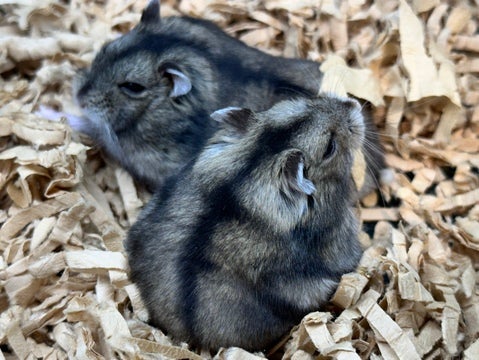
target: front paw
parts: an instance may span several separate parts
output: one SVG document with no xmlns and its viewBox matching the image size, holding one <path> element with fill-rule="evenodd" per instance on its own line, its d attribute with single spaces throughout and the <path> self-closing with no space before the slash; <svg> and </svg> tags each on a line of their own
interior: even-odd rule
<svg viewBox="0 0 479 360">
<path fill-rule="evenodd" d="M 77 116 L 75 115 L 57 111 L 53 109 L 46 106 L 40 105 L 38 110 L 34 114 L 38 116 L 54 122 L 60 122 L 64 118 L 70 127 L 74 130 L 80 132 L 86 132 L 87 128 L 87 119 L 82 117 Z"/>
</svg>

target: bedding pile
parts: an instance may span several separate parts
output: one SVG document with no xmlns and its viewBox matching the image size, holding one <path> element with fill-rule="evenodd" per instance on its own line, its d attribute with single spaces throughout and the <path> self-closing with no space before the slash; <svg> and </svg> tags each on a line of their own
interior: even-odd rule
<svg viewBox="0 0 479 360">
<path fill-rule="evenodd" d="M 128 280 L 128 266 L 122 243 L 128 230 L 150 195 L 135 184 L 127 173 L 109 161 L 89 139 L 71 130 L 64 119 L 49 121 L 36 113 L 42 106 L 71 114 L 79 114 L 71 95 L 71 82 L 77 70 L 88 65 L 102 44 L 126 32 L 137 23 L 146 1 L 41 0 L 29 2 L 13 0 L 0 2 L 0 280 L 0 359 L 64 359 L 201 358 L 368 359 L 443 359 L 459 356 L 465 359 L 477 358 L 479 347 L 479 67 L 478 7 L 467 1 L 415 0 L 362 1 L 212 0 L 161 1 L 161 16 L 184 14 L 211 20 L 239 39 L 272 54 L 316 60 L 325 74 L 321 90 L 350 94 L 370 102 L 386 153 L 389 181 L 361 201 L 362 243 L 366 250 L 357 271 L 344 276 L 329 306 L 307 315 L 279 345 L 265 353 L 249 353 L 239 348 L 221 349 L 216 355 L 177 343 L 147 323 L 147 314 L 135 286 Z"/>
</svg>

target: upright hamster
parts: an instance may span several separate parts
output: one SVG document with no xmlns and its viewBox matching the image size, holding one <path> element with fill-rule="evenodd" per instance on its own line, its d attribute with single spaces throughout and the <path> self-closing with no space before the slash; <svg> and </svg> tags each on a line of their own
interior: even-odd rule
<svg viewBox="0 0 479 360">
<path fill-rule="evenodd" d="M 272 345 L 307 313 L 318 308 L 328 300 L 342 275 L 355 269 L 361 256 L 361 250 L 358 240 L 358 221 L 351 205 L 355 190 L 351 178 L 352 154 L 362 143 L 364 136 L 364 122 L 357 100 L 323 96 L 316 99 L 299 99 L 280 102 L 267 111 L 256 113 L 246 109 L 229 108 L 215 112 L 212 117 L 219 122 L 219 129 L 196 160 L 167 182 L 162 191 L 156 193 L 129 232 L 126 242 L 132 281 L 137 284 L 153 324 L 175 338 L 203 348 L 217 349 L 221 347 L 237 346 L 250 350 L 262 350 Z"/>
<path fill-rule="evenodd" d="M 176 17 L 160 18 L 158 0 L 152 0 L 143 12 L 140 23 L 129 33 L 105 45 L 97 55 L 89 69 L 81 72 L 74 84 L 74 95 L 85 117 L 73 122 L 73 127 L 89 135 L 138 180 L 152 188 L 162 185 L 166 176 L 173 173 L 195 156 L 215 130 L 215 123 L 209 120 L 209 114 L 220 108 L 235 106 L 250 108 L 256 111 L 265 110 L 280 100 L 295 98 L 300 95 L 314 97 L 318 94 L 322 75 L 319 69 L 319 64 L 311 61 L 271 56 L 251 47 L 228 35 L 211 22 L 187 17 Z M 382 167 L 382 154 L 365 157 L 376 159 L 370 163 Z M 378 144 L 376 134 L 369 143 Z"/>
</svg>

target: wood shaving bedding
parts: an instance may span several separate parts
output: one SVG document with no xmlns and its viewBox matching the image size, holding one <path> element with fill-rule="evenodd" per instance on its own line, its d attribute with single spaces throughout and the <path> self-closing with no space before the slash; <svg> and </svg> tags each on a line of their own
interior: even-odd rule
<svg viewBox="0 0 479 360">
<path fill-rule="evenodd" d="M 465 1 L 312 1 L 183 0 L 162 2 L 162 17 L 182 13 L 213 20 L 235 37 L 272 54 L 310 58 L 320 62 L 325 75 L 323 90 L 350 93 L 374 104 L 374 119 L 380 129 L 392 180 L 362 201 L 363 231 L 360 236 L 365 252 L 357 271 L 344 276 L 329 306 L 310 314 L 272 352 L 252 354 L 238 348 L 222 349 L 216 355 L 189 349 L 187 344 L 175 344 L 159 330 L 146 324 L 147 315 L 135 286 L 130 283 L 122 240 L 150 195 L 136 186 L 128 174 L 109 162 L 88 140 L 73 132 L 63 121 L 50 122 L 35 114 L 41 104 L 68 113 L 79 113 L 71 98 L 71 81 L 76 70 L 88 64 L 102 44 L 135 26 L 146 1 L 105 1 L 79 0 L 68 3 L 49 0 L 30 2 L 12 0 L 0 3 L 0 223 L 0 359 L 56 359 L 207 358 L 362 359 L 442 359 L 456 356 L 474 360 L 479 352 L 479 77 L 478 8 Z"/>
</svg>

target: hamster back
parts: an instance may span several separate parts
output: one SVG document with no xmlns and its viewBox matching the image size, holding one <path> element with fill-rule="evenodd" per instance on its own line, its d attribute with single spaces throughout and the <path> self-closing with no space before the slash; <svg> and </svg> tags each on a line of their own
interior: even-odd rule
<svg viewBox="0 0 479 360">
<path fill-rule="evenodd" d="M 351 178 L 353 151 L 361 146 L 364 136 L 364 122 L 358 103 L 353 100 L 323 96 L 314 100 L 302 99 L 280 102 L 269 110 L 257 113 L 247 109 L 229 108 L 215 112 L 212 116 L 218 123 L 219 128 L 195 162 L 186 168 L 153 197 L 129 232 L 126 243 L 132 279 L 137 285 L 150 315 L 150 321 L 175 339 L 188 342 L 193 345 L 216 350 L 220 347 L 238 346 L 250 350 L 265 350 L 285 334 L 307 313 L 318 309 L 330 298 L 342 274 L 355 270 L 362 253 L 358 240 L 358 223 L 351 205 L 355 190 Z"/>
<path fill-rule="evenodd" d="M 90 68 L 79 73 L 74 84 L 74 95 L 84 115 L 83 121 L 72 124 L 76 129 L 89 135 L 138 180 L 152 188 L 162 185 L 165 178 L 196 156 L 214 130 L 214 122 L 210 121 L 209 114 L 220 108 L 228 106 L 241 106 L 263 111 L 278 101 L 302 94 L 313 96 L 318 92 L 321 75 L 318 64 L 310 61 L 289 59 L 271 56 L 252 48 L 229 36 L 210 22 L 187 17 L 176 17 L 160 18 L 158 2 L 152 0 L 143 13 L 140 23 L 130 32 L 111 42 L 104 45 L 95 58 Z"/>
</svg>

